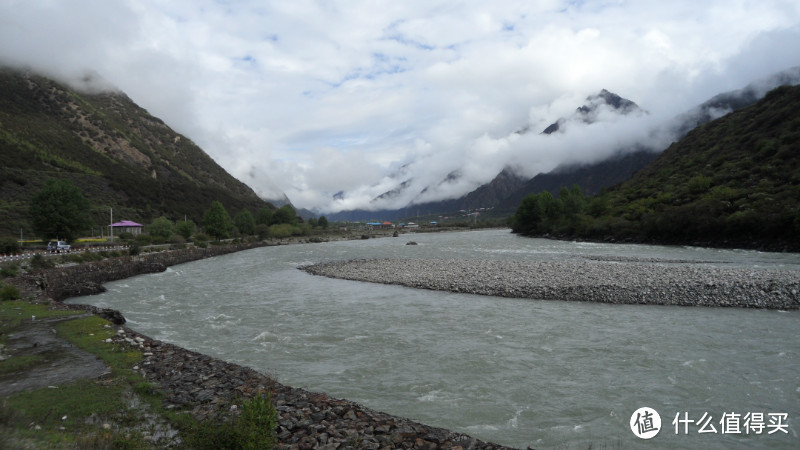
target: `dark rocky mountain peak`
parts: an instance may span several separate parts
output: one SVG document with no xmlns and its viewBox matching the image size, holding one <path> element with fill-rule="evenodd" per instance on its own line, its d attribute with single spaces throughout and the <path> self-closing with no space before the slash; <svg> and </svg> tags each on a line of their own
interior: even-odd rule
<svg viewBox="0 0 800 450">
<path fill-rule="evenodd" d="M 610 107 L 616 112 L 622 115 L 626 115 L 632 112 L 640 110 L 639 106 L 634 102 L 609 91 L 603 88 L 598 94 L 587 96 L 585 104 L 577 108 L 573 116 L 569 118 L 560 118 L 555 122 L 551 124 L 542 131 L 542 134 L 551 134 L 559 131 L 564 124 L 570 120 L 579 120 L 588 124 L 596 122 L 601 107 L 605 105 Z"/>
</svg>

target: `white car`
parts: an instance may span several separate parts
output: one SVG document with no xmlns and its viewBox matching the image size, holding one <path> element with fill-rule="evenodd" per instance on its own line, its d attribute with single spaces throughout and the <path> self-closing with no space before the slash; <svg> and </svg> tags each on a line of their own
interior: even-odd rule
<svg viewBox="0 0 800 450">
<path fill-rule="evenodd" d="M 47 251 L 51 253 L 56 253 L 69 252 L 71 247 L 71 246 L 64 241 L 50 241 L 47 246 Z"/>
</svg>

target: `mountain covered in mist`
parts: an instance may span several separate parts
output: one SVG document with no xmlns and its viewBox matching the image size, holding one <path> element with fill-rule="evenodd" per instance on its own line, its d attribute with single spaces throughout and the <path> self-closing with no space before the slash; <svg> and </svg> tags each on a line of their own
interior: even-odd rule
<svg viewBox="0 0 800 450">
<path fill-rule="evenodd" d="M 0 68 L 0 175 L 0 208 L 3 212 L 0 234 L 18 235 L 22 228 L 28 236 L 27 205 L 32 195 L 40 189 L 48 178 L 68 179 L 79 187 L 91 204 L 90 219 L 99 227 L 109 223 L 109 208 L 114 208 L 114 217 L 146 223 L 162 215 L 174 220 L 186 217 L 199 223 L 212 201 L 219 200 L 232 215 L 244 208 L 254 211 L 268 205 L 247 186 L 230 175 L 195 144 L 137 105 L 123 93 L 112 90 L 78 90 L 43 76 L 24 71 Z M 86 85 L 98 85 L 87 78 Z"/>
<path fill-rule="evenodd" d="M 605 107 L 621 115 L 624 115 L 641 110 L 637 104 L 603 88 L 598 94 L 587 97 L 585 104 L 577 108 L 573 115 L 568 118 L 561 118 L 547 127 L 541 132 L 544 134 L 552 134 L 558 132 L 567 121 L 580 121 L 584 123 L 589 124 L 596 122 L 601 109 Z M 526 128 L 523 133 L 529 131 Z"/>
<path fill-rule="evenodd" d="M 777 249 L 800 251 L 800 147 L 800 86 L 780 86 L 757 102 L 695 128 L 628 180 L 593 198 L 582 198 L 569 192 L 558 198 L 548 193 L 541 193 L 524 199 L 513 219 L 514 231 L 525 234 L 611 240 Z"/>
<path fill-rule="evenodd" d="M 506 216 L 512 214 L 526 195 L 546 191 L 556 195 L 561 187 L 577 184 L 585 194 L 597 194 L 603 189 L 623 182 L 653 161 L 663 149 L 655 151 L 642 144 L 635 144 L 617 149 L 606 158 L 593 163 L 575 163 L 563 164 L 550 171 L 541 173 L 529 178 L 519 176 L 508 166 L 491 181 L 458 198 L 442 201 L 411 204 L 403 208 L 391 209 L 343 211 L 329 216 L 334 220 L 360 220 L 379 219 L 396 220 L 424 215 L 453 214 L 460 210 L 489 209 L 489 216 Z M 731 112 L 753 104 L 770 90 L 781 85 L 794 85 L 800 83 L 800 67 L 795 67 L 758 81 L 738 90 L 722 93 L 663 124 L 659 131 L 677 140 L 696 127 Z M 539 132 L 545 135 L 565 132 L 571 122 L 589 124 L 593 123 L 602 111 L 622 116 L 633 113 L 647 114 L 635 103 L 605 89 L 597 94 L 587 97 L 585 103 L 579 107 L 569 116 L 560 118 Z M 520 130 L 519 135 L 534 131 L 527 127 Z M 406 180 L 411 178 L 411 174 L 404 174 Z"/>
<path fill-rule="evenodd" d="M 344 211 L 328 216 L 334 220 L 370 220 L 376 218 L 390 220 L 439 214 L 450 214 L 475 210 L 491 210 L 507 203 L 509 199 L 524 191 L 528 179 L 519 175 L 510 167 L 506 167 L 489 182 L 458 198 L 433 202 L 413 203 L 403 208 L 392 210 L 381 209 L 376 211 L 362 210 Z M 540 132 L 545 135 L 562 132 L 564 127 L 571 122 L 579 122 L 585 124 L 591 124 L 598 120 L 598 115 L 605 110 L 614 114 L 623 115 L 642 111 L 637 104 L 605 89 L 597 94 L 587 97 L 584 104 L 577 108 L 571 116 L 560 118 Z M 627 179 L 633 172 L 622 170 L 620 175 L 615 177 L 612 175 L 621 171 L 606 169 L 606 173 L 596 177 L 598 181 L 594 183 L 604 187 Z M 411 186 L 410 179 L 406 179 L 395 188 L 373 199 L 373 203 L 397 197 Z M 439 184 L 454 183 L 460 176 L 459 171 L 453 171 Z M 507 214 L 514 211 L 515 207 L 487 213 L 491 215 L 500 212 Z M 527 127 L 516 133 L 523 134 L 531 132 L 531 128 Z M 420 192 L 420 196 L 431 188 L 427 187 Z"/>
</svg>

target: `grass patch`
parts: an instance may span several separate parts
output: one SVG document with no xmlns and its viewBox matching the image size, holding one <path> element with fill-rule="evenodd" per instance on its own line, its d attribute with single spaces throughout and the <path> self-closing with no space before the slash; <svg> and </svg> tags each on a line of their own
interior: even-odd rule
<svg viewBox="0 0 800 450">
<path fill-rule="evenodd" d="M 6 442 L 0 441 L 0 448 L 28 447 L 33 448 L 140 449 L 153 448 L 153 444 L 145 439 L 141 429 L 144 411 L 149 409 L 150 400 L 159 399 L 154 390 L 138 373 L 128 370 L 142 358 L 141 352 L 126 345 L 105 341 L 116 334 L 116 329 L 106 320 L 95 315 L 61 322 L 54 325 L 57 335 L 78 347 L 96 355 L 112 368 L 111 376 L 99 379 L 84 379 L 50 388 L 26 391 L 13 394 L 0 402 L 0 434 L 5 436 Z M 40 318 L 82 314 L 78 311 L 49 310 L 46 306 L 29 304 L 22 302 L 6 302 L 0 306 L 0 317 L 11 319 L 1 321 L 4 329 L 16 328 L 33 315 Z M 43 357 L 38 355 L 31 357 L 15 357 L 0 363 L 0 372 L 12 372 L 23 366 L 35 363 L 34 359 Z M 147 397 L 148 405 L 142 406 L 140 395 Z"/>
<path fill-rule="evenodd" d="M 34 315 L 38 319 L 54 317 L 62 317 L 82 314 L 84 312 L 78 311 L 53 309 L 45 305 L 33 304 L 23 301 L 17 300 L 0 302 L 0 335 L 4 335 L 16 328 L 25 321 L 30 321 Z"/>
<path fill-rule="evenodd" d="M 268 392 L 242 402 L 241 415 L 229 421 L 217 422 L 210 421 L 200 422 L 193 419 L 187 415 L 178 415 L 173 420 L 186 438 L 186 442 L 189 447 L 198 450 L 250 450 L 273 449 L 276 443 L 277 413 L 272 403 Z"/>
<path fill-rule="evenodd" d="M 197 421 L 186 410 L 169 410 L 161 406 L 163 396 L 156 385 L 148 382 L 138 373 L 130 369 L 143 359 L 142 351 L 125 344 L 105 341 L 117 335 L 117 328 L 97 315 L 62 321 L 53 325 L 58 336 L 95 355 L 111 367 L 111 374 L 100 379 L 85 379 L 54 387 L 21 392 L 0 400 L 0 449 L 13 448 L 148 449 L 158 447 L 148 436 L 156 425 L 178 431 L 183 441 L 177 448 L 206 449 L 271 449 L 276 443 L 277 414 L 268 393 L 246 400 L 237 401 L 242 414 L 219 421 Z M 0 328 L 7 331 L 15 328 L 35 315 L 36 319 L 81 314 L 80 311 L 51 310 L 46 306 L 13 301 L 0 303 Z M 15 366 L 0 366 L 0 372 L 12 373 L 22 367 L 36 362 L 35 356 L 28 359 L 21 357 L 9 358 Z"/>
<path fill-rule="evenodd" d="M 35 365 L 44 360 L 43 356 L 39 354 L 35 355 L 25 356 L 18 356 L 0 361 L 0 376 L 11 374 L 25 370 L 30 366 Z"/>
<path fill-rule="evenodd" d="M 129 346 L 114 342 L 108 343 L 106 339 L 114 337 L 116 333 L 116 328 L 112 327 L 108 321 L 95 315 L 83 319 L 67 321 L 56 324 L 55 328 L 58 336 L 68 340 L 76 346 L 93 354 L 100 358 L 116 372 L 125 369 L 129 369 L 142 359 L 142 352 Z"/>
<path fill-rule="evenodd" d="M 18 393 L 11 396 L 6 400 L 6 405 L 22 417 L 27 424 L 33 422 L 45 429 L 58 429 L 62 427 L 71 430 L 87 429 L 86 418 L 93 416 L 108 418 L 114 416 L 126 406 L 122 399 L 123 386 L 111 379 L 111 383 L 94 380 L 79 380 L 74 383 L 60 386 L 54 389 L 46 388 Z"/>
</svg>

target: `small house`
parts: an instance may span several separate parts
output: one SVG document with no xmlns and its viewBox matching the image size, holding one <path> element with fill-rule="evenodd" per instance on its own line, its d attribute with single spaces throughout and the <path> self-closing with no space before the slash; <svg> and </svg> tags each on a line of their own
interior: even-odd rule
<svg viewBox="0 0 800 450">
<path fill-rule="evenodd" d="M 141 234 L 144 225 L 128 220 L 124 220 L 119 222 L 111 224 L 113 234 L 117 236 L 121 233 L 130 233 L 135 236 Z"/>
</svg>

